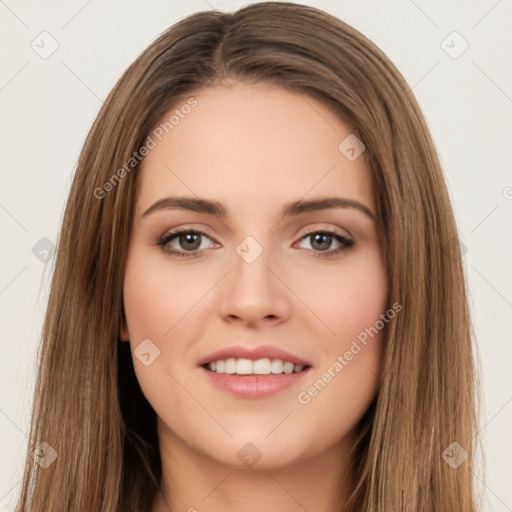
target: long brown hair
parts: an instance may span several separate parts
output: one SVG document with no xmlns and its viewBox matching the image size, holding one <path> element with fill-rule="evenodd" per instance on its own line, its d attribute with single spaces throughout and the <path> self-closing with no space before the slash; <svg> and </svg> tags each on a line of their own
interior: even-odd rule
<svg viewBox="0 0 512 512">
<path fill-rule="evenodd" d="M 254 4 L 230 14 L 210 11 L 190 15 L 163 33 L 128 68 L 105 101 L 89 133 L 80 156 L 63 219 L 43 334 L 24 477 L 17 512 L 121 512 L 150 510 L 160 482 L 161 470 L 155 413 L 143 395 L 136 380 L 128 343 L 120 343 L 119 334 L 124 318 L 122 295 L 124 271 L 134 209 L 138 163 L 125 165 L 142 146 L 164 113 L 210 85 L 232 81 L 269 83 L 316 98 L 332 108 L 366 146 L 364 154 L 376 185 L 379 218 L 384 235 L 390 304 L 400 303 L 404 310 L 386 329 L 383 369 L 376 396 L 360 422 L 360 436 L 354 451 L 356 485 L 345 508 L 346 512 L 476 512 L 472 474 L 478 404 L 472 331 L 455 221 L 442 170 L 426 122 L 407 83 L 384 53 L 354 28 L 318 9 L 293 3 L 267 2 Z M 57 457 L 50 465 L 44 464 L 33 453 L 35 449 Z"/>
</svg>

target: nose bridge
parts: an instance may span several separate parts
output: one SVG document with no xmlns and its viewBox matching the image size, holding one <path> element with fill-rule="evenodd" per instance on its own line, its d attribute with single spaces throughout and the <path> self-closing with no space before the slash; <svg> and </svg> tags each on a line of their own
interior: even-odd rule
<svg viewBox="0 0 512 512">
<path fill-rule="evenodd" d="M 269 267 L 275 266 L 272 262 L 271 254 L 272 252 L 269 246 L 269 236 L 262 240 L 263 235 L 257 235 L 260 241 L 253 235 L 247 235 L 235 248 L 235 256 L 233 260 L 234 270 L 232 278 L 234 283 L 235 288 L 239 283 L 242 287 L 245 285 L 250 286 L 253 292 L 263 293 L 268 292 L 268 288 L 274 288 L 273 277 Z"/>
<path fill-rule="evenodd" d="M 286 294 L 286 289 L 274 274 L 279 266 L 278 262 L 272 262 L 272 251 L 268 246 L 270 237 L 263 235 L 248 235 L 235 247 L 235 253 L 233 257 L 233 269 L 228 280 L 228 285 L 224 292 L 219 312 L 225 317 L 238 317 L 248 322 L 253 323 L 268 316 L 277 317 L 287 316 L 289 303 Z M 257 236 L 261 241 L 257 241 Z"/>
<path fill-rule="evenodd" d="M 268 255 L 268 241 L 267 243 L 268 236 L 265 240 L 266 251 L 262 245 L 253 235 L 247 235 L 238 245 L 235 250 L 238 255 L 246 264 L 250 265 L 260 258 L 265 251 Z M 265 256 L 262 260 L 266 261 L 267 257 Z M 261 241 L 261 234 L 259 237 Z"/>
</svg>

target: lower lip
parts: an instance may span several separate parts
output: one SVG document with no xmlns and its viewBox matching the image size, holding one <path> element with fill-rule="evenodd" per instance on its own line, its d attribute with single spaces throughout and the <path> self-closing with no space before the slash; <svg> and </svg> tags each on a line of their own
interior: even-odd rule
<svg viewBox="0 0 512 512">
<path fill-rule="evenodd" d="M 201 366 L 200 370 L 206 373 L 213 385 L 222 390 L 243 398 L 263 398 L 271 395 L 283 390 L 291 387 L 300 381 L 310 371 L 311 367 L 300 372 L 288 374 L 271 374 L 267 376 L 242 376 L 234 374 L 225 374 L 213 372 Z"/>
</svg>

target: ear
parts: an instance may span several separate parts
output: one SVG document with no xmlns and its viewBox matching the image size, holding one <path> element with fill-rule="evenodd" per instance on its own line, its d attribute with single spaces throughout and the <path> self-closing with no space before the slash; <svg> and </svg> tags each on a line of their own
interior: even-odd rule
<svg viewBox="0 0 512 512">
<path fill-rule="evenodd" d="M 123 324 L 120 329 L 120 340 L 123 342 L 128 342 L 129 340 L 129 334 L 126 326 L 123 322 Z"/>
</svg>

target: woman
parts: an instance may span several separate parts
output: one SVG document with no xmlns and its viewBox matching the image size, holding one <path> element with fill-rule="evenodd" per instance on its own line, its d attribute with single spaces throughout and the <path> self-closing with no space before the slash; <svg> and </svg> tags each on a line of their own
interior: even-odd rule
<svg viewBox="0 0 512 512">
<path fill-rule="evenodd" d="M 64 216 L 45 325 L 25 476 L 17 511 L 307 510 L 312 511 L 476 511 L 472 482 L 473 438 L 476 431 L 471 329 L 455 222 L 439 161 L 421 111 L 402 76 L 378 48 L 353 28 L 317 9 L 295 4 L 271 2 L 252 5 L 231 14 L 204 12 L 192 15 L 167 30 L 127 69 L 103 105 L 82 151 Z"/>
</svg>

